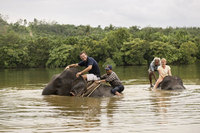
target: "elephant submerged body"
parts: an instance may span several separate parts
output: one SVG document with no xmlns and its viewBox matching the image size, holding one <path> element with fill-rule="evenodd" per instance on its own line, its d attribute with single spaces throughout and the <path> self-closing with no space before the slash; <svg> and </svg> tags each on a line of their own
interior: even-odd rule
<svg viewBox="0 0 200 133">
<path fill-rule="evenodd" d="M 55 75 L 52 79 L 46 86 L 43 90 L 42 95 L 54 95 L 73 96 L 80 96 L 80 93 L 83 97 L 84 95 L 84 94 L 87 90 L 88 86 L 86 81 L 84 80 L 82 76 L 76 77 L 76 73 L 80 72 L 79 71 L 78 69 L 74 68 L 69 68 L 71 69 L 64 70 L 61 74 Z M 160 84 L 159 87 L 160 85 L 161 90 L 181 90 L 185 89 L 185 88 L 181 79 L 175 76 L 166 76 Z M 104 84 L 101 84 L 93 90 L 92 91 L 89 95 L 86 96 L 91 97 L 111 97 L 115 95 L 112 93 L 111 92 L 112 87 Z"/>
<path fill-rule="evenodd" d="M 80 75 L 77 79 L 76 75 L 79 71 L 78 69 L 74 68 L 69 68 L 71 69 L 64 70 L 61 74 L 55 75 L 52 79 L 46 86 L 43 90 L 42 95 L 55 95 L 72 96 L 77 96 L 79 93 L 84 92 L 87 90 L 87 83 Z M 107 85 L 101 84 L 88 96 L 93 97 L 110 97 L 114 96 L 111 92 L 112 87 Z"/>
<path fill-rule="evenodd" d="M 173 76 L 166 76 L 160 84 L 159 86 L 161 90 L 184 90 L 185 88 L 182 81 L 179 77 Z"/>
</svg>

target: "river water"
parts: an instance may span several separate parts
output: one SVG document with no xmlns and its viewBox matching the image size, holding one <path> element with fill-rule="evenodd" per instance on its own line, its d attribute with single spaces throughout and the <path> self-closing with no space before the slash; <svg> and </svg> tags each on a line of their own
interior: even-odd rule
<svg viewBox="0 0 200 133">
<path fill-rule="evenodd" d="M 199 133 L 200 131 L 200 65 L 184 65 L 180 66 L 171 66 L 173 75 L 177 75 L 183 79 L 184 84 L 187 89 L 183 91 L 150 91 L 147 76 L 147 66 L 141 66 L 117 67 L 113 69 L 119 76 L 125 85 L 125 89 L 122 97 L 102 98 L 85 98 L 62 96 L 42 96 L 41 93 L 43 88 L 50 80 L 53 75 L 62 72 L 62 69 L 22 69 L 0 70 L 0 132 L 81 132 L 129 132 L 152 133 L 156 132 L 171 133 Z"/>
</svg>

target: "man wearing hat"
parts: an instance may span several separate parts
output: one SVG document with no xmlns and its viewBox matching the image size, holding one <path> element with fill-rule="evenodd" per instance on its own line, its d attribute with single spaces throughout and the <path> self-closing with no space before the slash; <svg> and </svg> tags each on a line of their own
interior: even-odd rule
<svg viewBox="0 0 200 133">
<path fill-rule="evenodd" d="M 120 92 L 121 93 L 124 89 L 124 85 L 123 87 L 122 83 L 117 75 L 113 70 L 112 72 L 112 67 L 113 66 L 109 65 L 104 69 L 106 70 L 106 74 L 102 75 L 101 78 L 103 80 L 95 81 L 98 83 L 105 82 L 109 82 L 109 83 L 113 88 L 111 91 L 112 93 L 116 95 L 121 96 Z"/>
</svg>

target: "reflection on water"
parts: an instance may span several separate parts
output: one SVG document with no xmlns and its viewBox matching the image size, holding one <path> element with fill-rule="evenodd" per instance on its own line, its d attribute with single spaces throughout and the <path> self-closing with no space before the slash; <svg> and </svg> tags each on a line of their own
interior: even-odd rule
<svg viewBox="0 0 200 133">
<path fill-rule="evenodd" d="M 59 112 L 61 113 L 57 114 L 63 117 L 67 117 L 65 118 L 68 119 L 70 123 L 65 126 L 68 127 L 66 126 L 75 127 L 79 127 L 82 122 L 82 124 L 81 126 L 85 128 L 90 128 L 94 127 L 99 126 L 100 121 L 97 116 L 99 116 L 100 113 L 101 115 L 101 110 L 100 108 L 101 102 L 99 99 L 83 98 L 66 97 L 54 96 L 45 96 L 43 99 L 44 101 L 49 103 L 50 107 L 51 106 L 57 107 L 55 108 L 61 111 Z M 81 123 L 79 122 L 80 120 L 81 122 Z"/>
<path fill-rule="evenodd" d="M 199 100 L 200 94 L 200 85 L 186 85 L 187 90 L 180 92 L 157 91 L 155 92 L 148 89 L 148 85 L 125 85 L 126 89 L 123 94 L 123 97 L 101 98 L 84 98 L 60 96 L 41 96 L 41 89 L 26 89 L 28 90 L 20 89 L 4 89 L 0 91 L 0 132 L 103 132 L 101 131 L 110 132 L 168 132 L 166 131 L 175 132 L 185 132 L 200 129 L 200 104 Z M 189 126 L 192 128 L 185 130 L 181 130 Z"/>
<path fill-rule="evenodd" d="M 167 108 L 170 107 L 170 99 L 171 101 L 170 94 L 168 93 L 166 93 L 162 91 L 159 92 L 158 90 L 156 93 L 152 94 L 153 99 L 152 97 L 151 101 L 154 108 L 153 107 L 153 111 L 157 113 L 157 115 L 162 114 L 168 113 L 167 112 Z"/>
<path fill-rule="evenodd" d="M 175 75 L 178 75 L 182 78 L 187 89 L 183 91 L 150 91 L 148 83 L 146 66 L 138 67 L 118 67 L 114 70 L 119 74 L 121 79 L 126 83 L 124 92 L 122 97 L 102 98 L 85 98 L 61 96 L 41 96 L 42 89 L 51 78 L 53 75 L 62 71 L 62 69 L 36 69 L 14 70 L 0 70 L 0 132 L 143 132 L 141 133 L 162 132 L 187 133 L 189 132 L 198 133 L 200 129 L 200 96 L 199 71 L 195 65 L 191 66 L 185 67 L 172 66 Z"/>
</svg>

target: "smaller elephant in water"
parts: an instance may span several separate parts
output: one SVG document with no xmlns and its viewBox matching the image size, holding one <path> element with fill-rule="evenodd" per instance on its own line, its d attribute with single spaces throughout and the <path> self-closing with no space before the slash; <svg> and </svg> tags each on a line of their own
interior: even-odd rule
<svg viewBox="0 0 200 133">
<path fill-rule="evenodd" d="M 65 70 L 60 74 L 54 76 L 52 79 L 46 86 L 43 90 L 42 95 L 57 95 L 72 96 L 72 95 L 76 96 L 80 93 L 84 91 L 86 91 L 87 87 L 87 83 L 80 75 L 77 79 L 76 74 L 80 71 L 76 68 L 70 68 L 66 70 Z M 114 96 L 111 92 L 112 87 L 107 85 L 101 84 L 88 96 L 93 97 L 110 97 Z"/>
<path fill-rule="evenodd" d="M 161 90 L 181 90 L 185 89 L 185 88 L 182 81 L 179 77 L 173 76 L 166 76 L 160 84 L 159 86 Z"/>
</svg>

